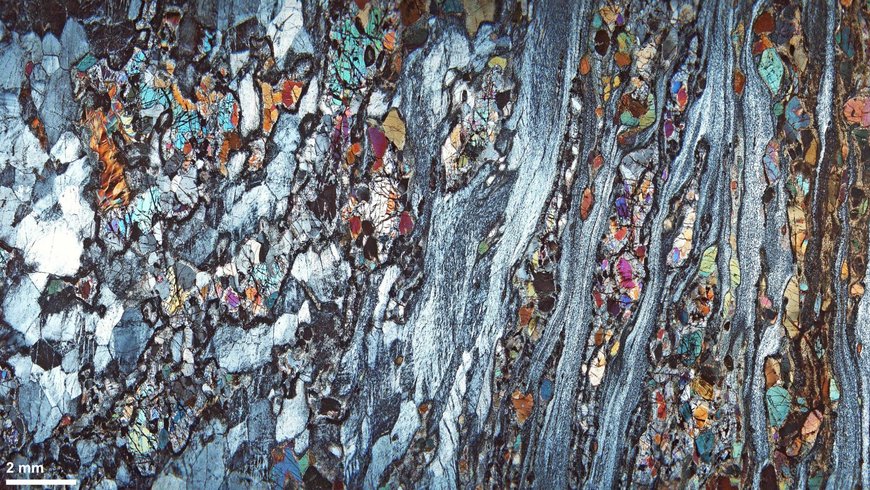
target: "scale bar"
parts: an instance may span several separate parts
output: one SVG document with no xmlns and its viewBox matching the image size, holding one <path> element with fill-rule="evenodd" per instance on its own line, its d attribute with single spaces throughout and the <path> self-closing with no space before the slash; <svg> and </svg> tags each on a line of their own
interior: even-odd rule
<svg viewBox="0 0 870 490">
<path fill-rule="evenodd" d="M 70 486 L 74 486 L 78 484 L 78 481 L 73 479 L 6 479 L 6 485 L 15 486 L 38 485 Z"/>
</svg>

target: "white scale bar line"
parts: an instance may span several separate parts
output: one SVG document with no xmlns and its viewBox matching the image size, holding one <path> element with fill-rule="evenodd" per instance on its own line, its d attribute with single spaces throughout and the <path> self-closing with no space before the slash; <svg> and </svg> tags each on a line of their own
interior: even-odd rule
<svg viewBox="0 0 870 490">
<path fill-rule="evenodd" d="M 7 479 L 5 484 L 14 486 L 23 485 L 47 485 L 70 486 L 74 486 L 78 484 L 78 481 L 73 479 Z"/>
</svg>

